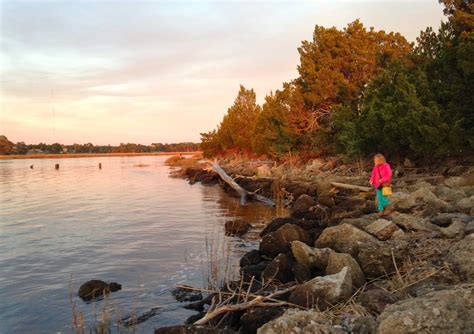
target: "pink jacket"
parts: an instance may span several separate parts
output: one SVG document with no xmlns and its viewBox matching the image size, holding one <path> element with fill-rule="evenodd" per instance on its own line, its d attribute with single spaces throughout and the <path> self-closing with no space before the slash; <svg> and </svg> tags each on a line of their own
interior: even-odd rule
<svg viewBox="0 0 474 334">
<path fill-rule="evenodd" d="M 382 184 L 389 183 L 391 182 L 392 175 L 392 171 L 390 165 L 387 163 L 383 163 L 385 164 L 374 166 L 374 167 L 371 174 L 370 182 L 375 188 L 379 188 Z"/>
</svg>

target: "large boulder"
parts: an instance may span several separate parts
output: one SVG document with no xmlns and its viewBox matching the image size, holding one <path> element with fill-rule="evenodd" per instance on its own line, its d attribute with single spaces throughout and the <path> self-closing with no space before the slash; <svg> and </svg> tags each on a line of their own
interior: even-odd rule
<svg viewBox="0 0 474 334">
<path fill-rule="evenodd" d="M 392 196 L 393 201 L 396 207 L 401 210 L 406 211 L 410 210 L 418 206 L 428 207 L 437 212 L 444 212 L 449 208 L 449 204 L 445 201 L 440 199 L 434 194 L 432 190 L 435 189 L 430 185 L 426 186 L 420 185 L 422 186 L 416 185 L 418 189 L 410 193 L 398 192 L 394 192 Z"/>
<path fill-rule="evenodd" d="M 401 240 L 393 241 L 381 241 L 366 232 L 348 224 L 341 224 L 341 225 L 325 229 L 315 243 L 317 247 L 328 247 L 340 253 L 348 253 L 356 260 L 367 278 L 376 278 L 388 273 L 392 273 L 395 269 L 393 259 L 398 264 L 400 264 L 407 251 L 408 245 L 405 241 Z"/>
<path fill-rule="evenodd" d="M 280 316 L 284 313 L 284 309 L 279 307 L 255 307 L 247 310 L 242 316 L 240 320 L 241 328 L 240 332 L 247 334 L 255 334 L 260 327 L 272 320 Z"/>
<path fill-rule="evenodd" d="M 293 241 L 291 244 L 292 253 L 295 258 L 297 262 L 310 268 L 314 267 L 323 270 L 327 267 L 329 256 L 330 253 L 335 252 L 328 248 L 315 248 L 311 247 L 304 243 L 300 241 Z"/>
<path fill-rule="evenodd" d="M 394 273 L 396 271 L 395 262 L 399 268 L 406 257 L 408 249 L 408 243 L 402 240 L 392 241 L 377 241 L 378 242 L 368 243 L 360 248 L 356 258 L 367 279 L 376 279 L 383 275 Z"/>
<path fill-rule="evenodd" d="M 280 253 L 285 253 L 290 251 L 291 243 L 293 241 L 301 241 L 305 243 L 310 243 L 310 237 L 303 229 L 298 226 L 291 224 L 285 224 L 276 231 L 266 235 L 263 237 L 260 243 L 260 252 L 270 257 L 274 257 Z"/>
<path fill-rule="evenodd" d="M 115 282 L 107 283 L 101 280 L 91 280 L 81 285 L 78 292 L 78 296 L 84 301 L 91 301 L 99 299 L 103 297 L 104 295 L 121 290 L 121 285 Z"/>
<path fill-rule="evenodd" d="M 302 217 L 305 214 L 311 210 L 309 209 L 315 205 L 316 205 L 316 201 L 310 196 L 306 194 L 301 194 L 297 199 L 292 206 L 292 216 L 298 217 Z"/>
<path fill-rule="evenodd" d="M 380 323 L 378 329 L 378 333 L 382 334 L 415 333 L 419 334 L 444 333 L 472 333 L 474 326 L 474 295 L 472 287 L 438 291 L 429 293 L 421 297 L 403 300 L 391 305 L 387 306 L 379 318 Z"/>
<path fill-rule="evenodd" d="M 345 334 L 346 332 L 341 328 L 333 326 L 324 314 L 314 311 L 304 311 L 293 309 L 289 309 L 280 317 L 263 325 L 257 332 L 259 334 L 293 334 L 298 333 L 307 334 L 311 333 L 320 334 Z"/>
<path fill-rule="evenodd" d="M 338 273 L 345 267 L 351 267 L 352 283 L 354 288 L 356 289 L 364 285 L 366 281 L 365 276 L 356 260 L 350 255 L 346 253 L 341 253 L 331 252 L 328 259 L 327 266 L 325 271 L 326 275 L 332 275 Z"/>
<path fill-rule="evenodd" d="M 398 225 L 403 229 L 409 231 L 419 231 L 434 232 L 439 231 L 439 227 L 431 223 L 426 219 L 420 218 L 410 214 L 401 213 L 397 212 L 393 212 L 390 216 L 391 221 Z"/>
<path fill-rule="evenodd" d="M 356 258 L 360 247 L 364 248 L 367 243 L 374 243 L 378 242 L 378 239 L 368 233 L 348 224 L 342 224 L 337 226 L 326 228 L 315 242 L 315 246 L 319 248 L 330 248 L 340 253 L 347 253 Z"/>
<path fill-rule="evenodd" d="M 352 290 L 351 267 L 344 267 L 338 274 L 317 277 L 303 284 L 297 286 L 290 295 L 289 301 L 294 304 L 309 308 L 316 308 L 323 310 L 337 303 L 347 300 L 352 295 Z"/>
<path fill-rule="evenodd" d="M 455 272 L 459 274 L 461 278 L 469 282 L 474 282 L 474 234 L 470 234 L 460 241 L 457 242 L 452 245 L 447 256 L 447 260 L 451 265 Z"/>
<path fill-rule="evenodd" d="M 291 260 L 286 254 L 280 254 L 272 260 L 267 266 L 263 272 L 262 277 L 267 281 L 271 280 L 278 281 L 282 283 L 287 283 L 293 280 L 294 278 L 292 270 L 293 264 Z"/>
<path fill-rule="evenodd" d="M 277 217 L 279 218 L 275 218 L 267 225 L 265 227 L 260 233 L 260 237 L 263 237 L 268 234 L 274 232 L 281 227 L 286 224 L 295 224 L 298 220 L 298 219 L 291 217 Z"/>
</svg>

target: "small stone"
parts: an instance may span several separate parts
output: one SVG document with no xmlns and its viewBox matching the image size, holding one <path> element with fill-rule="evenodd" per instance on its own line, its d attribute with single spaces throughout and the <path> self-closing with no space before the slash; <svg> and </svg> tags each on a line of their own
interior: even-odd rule
<svg viewBox="0 0 474 334">
<path fill-rule="evenodd" d="M 474 233 L 474 221 L 470 221 L 472 222 L 467 223 L 464 229 L 464 233 L 467 235 Z"/>
<path fill-rule="evenodd" d="M 236 220 L 238 221 L 229 221 L 225 223 L 225 234 L 231 236 L 240 236 L 244 234 L 250 229 L 251 225 L 248 223 L 244 221 Z"/>
<path fill-rule="evenodd" d="M 350 255 L 346 253 L 339 253 L 333 252 L 329 254 L 328 264 L 325 271 L 326 275 L 330 275 L 335 274 L 341 271 L 346 266 L 351 268 L 352 282 L 355 289 L 356 289 L 364 285 L 366 281 L 365 276 L 356 260 Z"/>
<path fill-rule="evenodd" d="M 102 298 L 104 294 L 108 294 L 111 292 L 115 292 L 121 290 L 121 285 L 115 282 L 107 283 L 103 281 L 99 280 L 91 280 L 81 285 L 78 292 L 78 296 L 84 301 L 91 301 L 96 300 Z"/>
<path fill-rule="evenodd" d="M 403 324 L 406 326 L 413 326 L 414 323 L 412 319 L 408 317 L 404 317 L 403 320 Z"/>
<path fill-rule="evenodd" d="M 296 258 L 297 262 L 310 268 L 314 268 L 325 269 L 328 263 L 329 256 L 333 251 L 328 248 L 315 248 L 311 247 L 304 243 L 299 241 L 293 241 L 291 244 L 292 255 Z"/>
</svg>

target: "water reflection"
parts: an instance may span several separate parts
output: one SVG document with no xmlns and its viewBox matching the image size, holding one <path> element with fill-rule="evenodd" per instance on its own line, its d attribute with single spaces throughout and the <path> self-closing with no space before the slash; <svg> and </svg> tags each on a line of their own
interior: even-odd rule
<svg viewBox="0 0 474 334">
<path fill-rule="evenodd" d="M 53 159 L 0 161 L 0 298 L 0 333 L 71 332 L 71 307 L 68 300 L 69 284 L 75 293 L 80 283 L 90 279 L 101 279 L 120 282 L 124 289 L 112 295 L 109 301 L 87 304 L 75 298 L 78 313 L 84 312 L 89 325 L 106 303 L 113 319 L 135 313 L 139 314 L 158 306 L 163 310 L 160 315 L 152 318 L 141 325 L 137 332 L 148 332 L 161 325 L 180 323 L 192 313 L 181 308 L 169 294 L 169 288 L 180 282 L 202 287 L 205 280 L 210 244 L 221 250 L 227 249 L 233 258 L 255 244 L 255 234 L 243 240 L 223 237 L 222 228 L 225 221 L 240 218 L 257 225 L 272 216 L 272 209 L 259 205 L 251 204 L 245 207 L 239 206 L 239 199 L 227 195 L 218 187 L 204 187 L 198 184 L 190 186 L 184 180 L 168 178 L 168 169 L 164 164 L 165 157 L 123 157 L 66 159 L 57 161 Z M 60 163 L 60 170 L 54 170 L 54 163 Z M 28 168 L 34 162 L 35 169 Z M 100 161 L 102 169 L 97 168 Z"/>
</svg>

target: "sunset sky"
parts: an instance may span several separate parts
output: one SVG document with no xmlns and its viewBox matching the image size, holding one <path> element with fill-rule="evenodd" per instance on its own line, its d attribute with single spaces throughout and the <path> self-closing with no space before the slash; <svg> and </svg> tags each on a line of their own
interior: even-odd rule
<svg viewBox="0 0 474 334">
<path fill-rule="evenodd" d="M 199 141 L 199 132 L 213 130 L 232 103 L 241 84 L 256 90 L 258 101 L 262 102 L 266 94 L 297 76 L 296 67 L 299 61 L 297 49 L 302 40 L 310 39 L 315 25 L 342 27 L 358 18 L 368 27 L 400 32 L 412 41 L 428 26 L 438 27 L 443 18 L 442 9 L 437 0 L 401 1 L 265 1 L 256 3 L 248 1 L 233 2 L 175 1 L 10 1 L 0 0 L 1 22 L 1 47 L 0 60 L 1 82 L 1 105 L 0 132 L 11 140 L 29 143 L 45 142 L 111 144 L 130 142 L 146 144 L 157 142 Z"/>
</svg>

